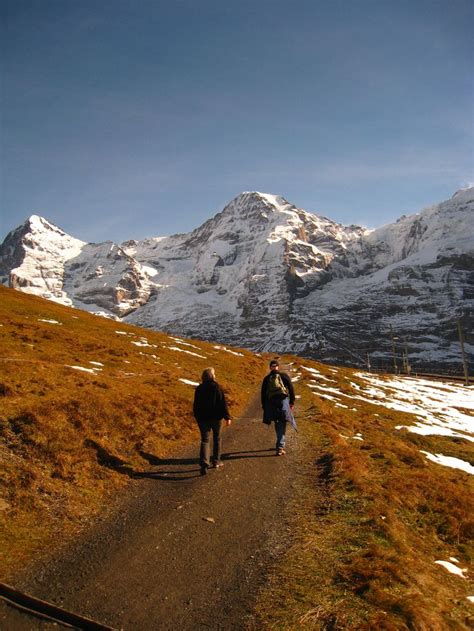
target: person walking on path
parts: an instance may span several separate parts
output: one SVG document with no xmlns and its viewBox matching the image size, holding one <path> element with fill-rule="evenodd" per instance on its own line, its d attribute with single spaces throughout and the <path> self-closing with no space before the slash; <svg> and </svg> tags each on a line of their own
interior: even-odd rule
<svg viewBox="0 0 474 631">
<path fill-rule="evenodd" d="M 231 420 L 224 393 L 221 387 L 215 380 L 215 369 L 211 367 L 205 369 L 202 374 L 202 383 L 196 387 L 193 408 L 193 413 L 198 424 L 201 435 L 200 456 L 200 471 L 201 475 L 206 475 L 207 469 L 211 466 L 210 455 L 210 436 L 212 431 L 213 437 L 213 452 L 212 463 L 215 468 L 222 468 L 221 458 L 222 440 L 221 436 L 222 420 L 224 419 L 228 427 L 231 423 Z"/>
<path fill-rule="evenodd" d="M 269 361 L 270 372 L 263 380 L 261 388 L 261 400 L 263 412 L 263 422 L 267 424 L 275 423 L 276 441 L 276 454 L 280 456 L 285 455 L 285 443 L 286 425 L 289 421 L 296 429 L 296 425 L 292 414 L 295 398 L 294 388 L 290 378 L 286 373 L 279 373 L 279 363 L 276 359 Z"/>
</svg>

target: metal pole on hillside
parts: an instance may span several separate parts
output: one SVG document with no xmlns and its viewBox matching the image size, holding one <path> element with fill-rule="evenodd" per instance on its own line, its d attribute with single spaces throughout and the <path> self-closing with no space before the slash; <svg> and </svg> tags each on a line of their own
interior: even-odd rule
<svg viewBox="0 0 474 631">
<path fill-rule="evenodd" d="M 367 351 L 367 366 L 368 372 L 371 372 L 371 368 L 370 357 L 369 353 Z"/>
<path fill-rule="evenodd" d="M 391 323 L 390 326 L 390 334 L 392 346 L 393 361 L 394 369 L 394 373 L 396 374 L 398 373 L 398 369 L 396 357 L 395 340 L 396 339 L 393 334 L 393 329 Z"/>
<path fill-rule="evenodd" d="M 406 374 L 409 376 L 411 372 L 411 366 L 410 366 L 408 353 L 407 340 L 405 336 L 404 341 L 405 350 L 406 370 Z"/>
<path fill-rule="evenodd" d="M 467 359 L 465 351 L 464 342 L 464 337 L 463 333 L 460 319 L 458 319 L 457 324 L 458 328 L 458 332 L 461 349 L 465 382 L 465 385 L 469 386 L 469 377 Z"/>
</svg>

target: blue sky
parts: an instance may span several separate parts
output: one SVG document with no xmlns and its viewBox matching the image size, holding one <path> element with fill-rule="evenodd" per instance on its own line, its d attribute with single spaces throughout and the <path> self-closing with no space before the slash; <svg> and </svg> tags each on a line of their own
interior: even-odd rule
<svg viewBox="0 0 474 631">
<path fill-rule="evenodd" d="M 0 239 L 32 213 L 41 214 L 75 236 L 90 241 L 115 240 L 190 231 L 243 191 L 254 190 L 284 195 L 291 203 L 346 224 L 358 223 L 374 228 L 444 199 L 474 181 L 474 76 L 472 35 L 474 4 L 467 0 L 93 0 L 4 0 L 2 7 L 2 162 Z"/>
</svg>

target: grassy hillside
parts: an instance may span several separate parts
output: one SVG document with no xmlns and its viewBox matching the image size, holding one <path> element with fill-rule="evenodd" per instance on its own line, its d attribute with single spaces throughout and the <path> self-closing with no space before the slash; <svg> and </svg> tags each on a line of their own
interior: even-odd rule
<svg viewBox="0 0 474 631">
<path fill-rule="evenodd" d="M 265 367 L 263 360 L 246 351 L 225 350 L 213 344 L 180 339 L 111 321 L 0 286 L 0 566 L 3 577 L 34 556 L 35 550 L 48 545 L 58 531 L 62 540 L 74 535 L 127 481 L 127 474 L 149 468 L 149 456 L 160 457 L 186 442 L 198 442 L 198 431 L 192 415 L 193 385 L 185 381 L 199 382 L 202 370 L 209 365 L 215 366 L 217 379 L 225 386 L 231 414 L 238 416 L 251 396 L 256 392 Z"/>
<path fill-rule="evenodd" d="M 474 428 L 474 388 L 417 380 L 376 376 L 348 369 L 328 367 L 300 359 L 292 366 L 297 383 L 301 451 L 296 468 L 296 492 L 290 504 L 290 536 L 287 549 L 281 558 L 259 603 L 259 628 L 284 629 L 413 629 L 423 631 L 473 628 L 473 617 L 474 453 L 472 447 Z M 431 461 L 427 455 L 444 455 L 443 462 L 463 467 L 470 473 Z M 417 431 L 431 433 L 427 436 L 411 432 L 417 422 Z"/>
<path fill-rule="evenodd" d="M 469 596 L 474 596 L 472 576 L 474 522 L 472 429 L 474 390 L 440 383 L 379 377 L 344 368 L 335 368 L 295 357 L 288 359 L 297 390 L 298 450 L 290 448 L 288 457 L 294 459 L 295 491 L 288 508 L 290 538 L 258 600 L 257 629 L 411 629 L 420 630 L 468 629 L 471 625 Z M 109 321 L 0 287 L 0 519 L 0 560 L 3 577 L 33 558 L 39 549 L 52 543 L 59 532 L 63 541 L 73 536 L 113 499 L 132 472 L 149 468 L 150 456 L 163 456 L 187 442 L 197 443 L 198 434 L 191 412 L 193 386 L 204 367 L 212 364 L 225 387 L 233 416 L 238 416 L 258 387 L 267 362 L 253 354 L 198 341 L 184 340 Z"/>
</svg>

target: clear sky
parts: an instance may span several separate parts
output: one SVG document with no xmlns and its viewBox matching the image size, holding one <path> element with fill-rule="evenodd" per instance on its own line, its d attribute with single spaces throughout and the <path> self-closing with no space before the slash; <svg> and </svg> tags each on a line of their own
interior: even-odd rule
<svg viewBox="0 0 474 631">
<path fill-rule="evenodd" d="M 473 53 L 474 2 L 466 0 L 2 0 L 2 162 L 0 239 L 32 213 L 41 214 L 75 236 L 88 241 L 115 240 L 186 232 L 201 224 L 242 191 L 254 190 L 281 195 L 298 206 L 346 224 L 359 223 L 373 228 L 451 196 L 456 190 L 474 182 L 474 76 Z"/>
</svg>

